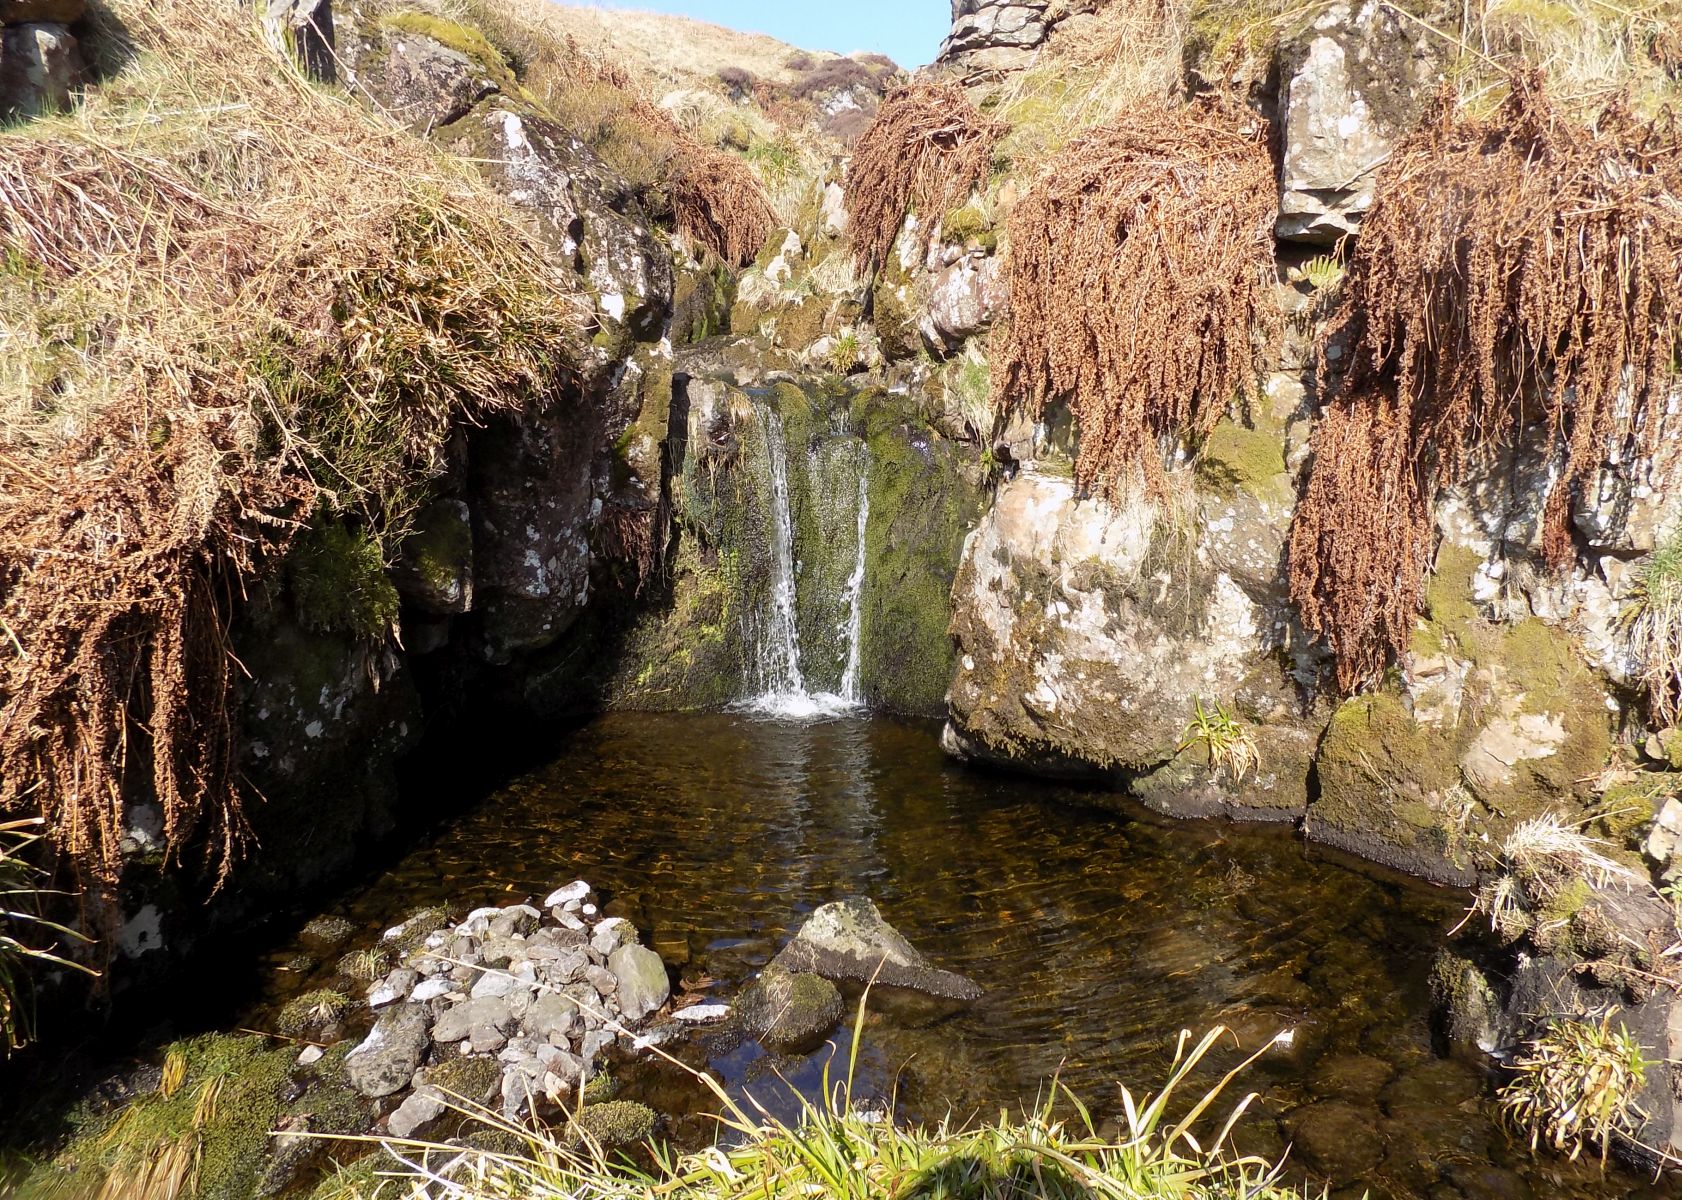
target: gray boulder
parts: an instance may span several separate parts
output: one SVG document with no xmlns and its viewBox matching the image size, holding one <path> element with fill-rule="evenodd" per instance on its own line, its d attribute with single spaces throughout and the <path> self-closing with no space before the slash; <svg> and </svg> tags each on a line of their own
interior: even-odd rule
<svg viewBox="0 0 1682 1200">
<path fill-rule="evenodd" d="M 665 1004 L 670 995 L 670 981 L 663 961 L 655 952 L 639 945 L 623 945 L 608 958 L 608 968 L 618 981 L 618 1003 L 626 1021 L 639 1021 Z"/>
<path fill-rule="evenodd" d="M 385 1010 L 379 1017 L 367 1038 L 346 1056 L 345 1063 L 346 1074 L 353 1087 L 364 1096 L 377 1098 L 393 1094 L 409 1085 L 429 1045 L 427 1013 L 423 1005 L 401 1004 Z"/>
<path fill-rule="evenodd" d="M 1372 202 L 1375 177 L 1396 141 L 1415 123 L 1439 76 L 1442 64 L 1441 46 L 1416 22 L 1404 19 L 1376 0 L 1337 4 L 1317 13 L 1311 25 L 1281 45 L 1280 125 L 1283 134 L 1280 213 L 1276 233 L 1282 239 L 1329 245 L 1354 231 Z"/>
<path fill-rule="evenodd" d="M 936 967 L 885 921 L 871 900 L 859 897 L 825 904 L 812 913 L 796 935 L 775 957 L 772 965 L 790 973 L 811 973 L 835 982 L 873 983 L 907 990 L 940 1000 L 969 1004 L 982 996 L 982 989 L 967 977 Z"/>
</svg>

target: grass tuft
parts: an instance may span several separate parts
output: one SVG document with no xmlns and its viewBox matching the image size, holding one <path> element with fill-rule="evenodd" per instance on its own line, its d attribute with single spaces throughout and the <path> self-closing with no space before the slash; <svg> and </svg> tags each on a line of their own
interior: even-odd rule
<svg viewBox="0 0 1682 1200">
<path fill-rule="evenodd" d="M 1575 1161 L 1586 1147 L 1598 1147 L 1603 1165 L 1615 1136 L 1632 1137 L 1645 1115 L 1635 1101 L 1644 1086 L 1648 1067 L 1639 1044 L 1621 1022 L 1614 1032 L 1609 1012 L 1598 1020 L 1554 1019 L 1543 1032 L 1526 1042 L 1514 1065 L 1514 1077 L 1501 1089 L 1500 1102 L 1502 1116 L 1529 1138 L 1532 1151 L 1544 1142 Z"/>
<path fill-rule="evenodd" d="M 1195 1131 L 1254 1057 L 1230 1071 L 1200 1097 L 1184 1096 L 1188 1078 L 1228 1033 L 1216 1028 L 1194 1044 L 1189 1033 L 1181 1034 L 1166 1083 L 1158 1093 L 1136 1096 L 1121 1088 L 1127 1128 L 1117 1141 L 1099 1138 L 1087 1110 L 1060 1088 L 1052 1096 L 1074 1105 L 1073 1121 L 1054 1119 L 1051 1103 L 1019 1119 L 1003 1115 L 993 1124 L 907 1127 L 852 1102 L 850 1078 L 830 1089 L 826 1070 L 824 1102 L 806 1104 L 798 1122 L 785 1123 L 747 1102 L 749 1109 L 733 1101 L 710 1076 L 696 1073 L 726 1108 L 718 1143 L 697 1154 L 679 1155 L 651 1147 L 652 1167 L 633 1166 L 575 1128 L 551 1135 L 507 1124 L 488 1112 L 464 1106 L 463 1111 L 514 1137 L 518 1148 L 502 1153 L 386 1140 L 381 1200 L 580 1200 L 800 1200 L 820 1196 L 836 1200 L 903 1200 L 958 1196 L 977 1200 L 1296 1200 L 1298 1193 L 1278 1183 L 1279 1165 L 1232 1152 L 1228 1135 L 1255 1096 L 1241 1098 L 1206 1136 Z"/>
</svg>

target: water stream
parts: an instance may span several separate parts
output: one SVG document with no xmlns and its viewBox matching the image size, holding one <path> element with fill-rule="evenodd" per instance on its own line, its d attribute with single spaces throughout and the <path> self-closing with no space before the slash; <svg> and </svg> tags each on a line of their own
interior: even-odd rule
<svg viewBox="0 0 1682 1200">
<path fill-rule="evenodd" d="M 834 631 L 843 648 L 841 674 L 833 690 L 810 684 L 803 664 L 799 576 L 804 566 L 797 553 L 789 445 L 781 417 L 770 405 L 758 406 L 759 425 L 764 444 L 765 495 L 770 507 L 770 586 L 763 606 L 746 616 L 754 655 L 750 693 L 736 706 L 742 711 L 779 719 L 804 720 L 835 717 L 861 706 L 860 649 L 868 515 L 867 452 L 855 438 L 835 439 L 835 445 L 815 451 L 803 446 L 794 447 L 803 490 L 810 504 L 822 506 L 819 519 L 835 506 L 831 492 L 838 479 L 849 488 L 856 517 L 851 573 L 837 595 L 843 614 Z"/>
<path fill-rule="evenodd" d="M 857 893 L 874 897 L 888 919 L 940 964 L 969 974 L 987 990 L 975 1010 L 923 1029 L 872 1016 L 864 1029 L 857 1092 L 894 1103 L 907 1120 L 994 1113 L 1035 1103 L 1055 1076 L 1111 1128 L 1121 1109 L 1117 1083 L 1145 1089 L 1160 1080 L 1178 1031 L 1227 1024 L 1246 1048 L 1289 1033 L 1243 1080 L 1262 1097 L 1238 1132 L 1244 1149 L 1291 1157 L 1297 1175 L 1377 1200 L 1606 1199 L 1673 1194 L 1616 1171 L 1533 1153 L 1499 1127 L 1480 1065 L 1437 1057 L 1428 1016 L 1431 956 L 1463 912 L 1465 897 L 1372 876 L 1316 853 L 1283 829 L 1162 821 L 1141 812 L 1099 811 L 1097 795 L 1045 782 L 983 775 L 951 766 L 938 749 L 935 725 L 856 716 L 808 723 L 725 715 L 614 714 L 555 740 L 554 761 L 494 794 L 334 907 L 374 937 L 397 916 L 422 904 L 507 904 L 582 875 L 639 925 L 678 979 L 679 999 L 731 1000 L 819 903 Z M 789 1111 L 789 1087 L 815 1097 L 828 1051 L 794 1058 L 771 1057 L 756 1044 L 700 1036 L 679 1055 L 742 1092 Z M 711 1137 L 711 1097 L 679 1072 L 619 1067 L 622 1093 L 670 1115 L 672 1135 L 693 1144 Z M 297 947 L 277 950 L 264 1009 L 236 1017 L 258 1029 L 284 998 L 327 978 L 282 970 Z M 1230 1046 L 1213 1065 L 1233 1066 L 1246 1051 Z M 850 1037 L 844 1028 L 834 1036 L 844 1065 Z"/>
</svg>

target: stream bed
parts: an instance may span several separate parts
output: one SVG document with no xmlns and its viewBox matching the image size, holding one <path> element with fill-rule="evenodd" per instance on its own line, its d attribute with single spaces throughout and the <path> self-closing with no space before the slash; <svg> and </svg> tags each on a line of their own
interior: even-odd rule
<svg viewBox="0 0 1682 1200">
<path fill-rule="evenodd" d="M 943 758 L 934 724 L 854 717 L 804 724 L 729 715 L 611 715 L 557 737 L 550 765 L 524 775 L 432 834 L 391 868 L 346 894 L 332 910 L 372 934 L 420 906 L 506 905 L 579 877 L 592 881 L 610 908 L 633 919 L 673 972 L 682 999 L 731 1000 L 819 903 L 862 894 L 936 964 L 972 976 L 987 992 L 973 1010 L 923 1029 L 866 1019 L 854 1093 L 894 1104 L 903 1119 L 985 1116 L 1035 1105 L 1055 1078 L 1111 1128 L 1121 1109 L 1117 1083 L 1144 1091 L 1162 1080 L 1178 1032 L 1227 1024 L 1245 1046 L 1220 1052 L 1210 1066 L 1222 1071 L 1281 1032 L 1287 1035 L 1241 1082 L 1262 1095 L 1237 1136 L 1242 1149 L 1277 1157 L 1290 1143 L 1293 1176 L 1333 1185 L 1333 1196 L 1441 1199 L 1672 1196 L 1678 1192 L 1593 1165 L 1533 1154 L 1500 1127 L 1480 1068 L 1433 1053 L 1428 979 L 1433 953 L 1464 912 L 1465 897 L 1367 873 L 1308 848 L 1284 828 L 1165 822 L 1139 811 L 1103 811 L 1097 795 L 1055 784 L 965 771 Z M 817 1098 L 829 1049 L 791 1060 L 703 1033 L 678 1055 L 785 1114 L 795 1106 L 788 1089 Z M 709 1096 L 671 1067 L 630 1073 L 622 1087 L 667 1115 L 675 1139 L 693 1143 L 711 1136 Z M 252 1023 L 317 980 L 284 967 L 296 948 L 275 951 Z M 844 1074 L 851 1021 L 833 1038 Z"/>
</svg>

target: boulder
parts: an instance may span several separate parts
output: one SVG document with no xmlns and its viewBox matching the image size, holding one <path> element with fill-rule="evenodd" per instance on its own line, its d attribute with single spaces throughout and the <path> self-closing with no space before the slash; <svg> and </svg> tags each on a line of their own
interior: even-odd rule
<svg viewBox="0 0 1682 1200">
<path fill-rule="evenodd" d="M 818 975 L 791 972 L 773 963 L 739 997 L 734 1010 L 743 1028 L 775 1052 L 789 1054 L 805 1053 L 819 1046 L 843 1017 L 844 1005 L 840 992 L 832 982 Z"/>
<path fill-rule="evenodd" d="M 1002 259 L 996 255 L 968 255 L 940 271 L 934 279 L 927 309 L 917 326 L 926 344 L 949 353 L 962 344 L 964 340 L 987 329 L 1004 306 L 1008 293 L 1004 278 Z"/>
<path fill-rule="evenodd" d="M 793 939 L 776 955 L 772 965 L 790 974 L 811 973 L 834 982 L 881 985 L 909 991 L 937 1000 L 968 1005 L 981 997 L 982 989 L 967 977 L 936 967 L 883 919 L 872 900 L 857 897 L 822 905 L 809 916 Z"/>
<path fill-rule="evenodd" d="M 1281 239 L 1330 245 L 1357 230 L 1360 218 L 1372 203 L 1375 175 L 1397 140 L 1413 126 L 1437 84 L 1443 64 L 1441 39 L 1376 0 L 1338 4 L 1317 12 L 1309 27 L 1283 40 L 1280 48 L 1282 157 L 1281 204 L 1276 233 Z"/>
<path fill-rule="evenodd" d="M 608 957 L 608 969 L 617 982 L 617 1001 L 624 1018 L 630 1022 L 638 1022 L 665 1004 L 670 995 L 670 982 L 664 963 L 658 954 L 640 945 L 632 944 L 619 947 Z"/>
<path fill-rule="evenodd" d="M 345 1071 L 350 1082 L 364 1097 L 377 1098 L 393 1094 L 408 1086 L 421 1063 L 430 1042 L 426 1008 L 415 1004 L 400 1004 L 383 1011 L 366 1039 L 348 1054 L 345 1060 Z"/>
<path fill-rule="evenodd" d="M 494 64 L 481 61 L 463 51 L 417 32 L 380 26 L 369 41 L 354 54 L 355 86 L 394 119 L 423 135 L 454 124 L 468 115 L 480 101 L 501 91 Z"/>
<path fill-rule="evenodd" d="M 1291 511 L 1280 449 L 1268 435 L 1242 429 L 1189 527 L 1167 528 L 1147 502 L 1119 505 L 1077 495 L 1073 479 L 1050 464 L 1026 467 L 999 485 L 992 508 L 968 539 L 952 591 L 951 627 L 959 662 L 948 696 L 949 726 L 943 744 L 961 758 L 1023 766 L 1048 774 L 1133 783 L 1145 803 L 1176 816 L 1237 815 L 1252 819 L 1293 820 L 1306 806 L 1315 732 L 1282 659 L 1293 620 L 1279 554 Z M 1198 704 L 1220 704 L 1243 721 L 1259 752 L 1260 765 L 1241 781 L 1210 763 L 1201 744 L 1187 744 L 1187 731 Z"/>
<path fill-rule="evenodd" d="M 73 101 L 73 91 L 80 81 L 83 67 L 78 40 L 63 24 L 29 23 L 4 26 L 0 31 L 0 119 L 36 116 L 68 109 Z"/>
</svg>

